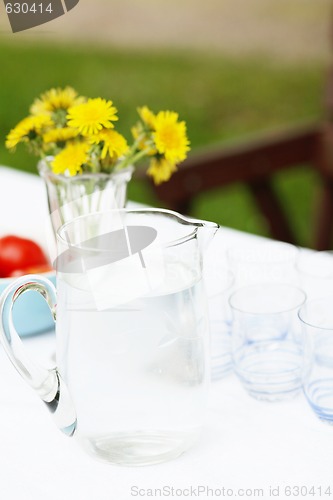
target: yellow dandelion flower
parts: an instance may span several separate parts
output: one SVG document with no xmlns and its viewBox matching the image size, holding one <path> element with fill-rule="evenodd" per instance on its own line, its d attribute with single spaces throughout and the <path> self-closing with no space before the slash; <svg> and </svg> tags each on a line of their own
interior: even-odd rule
<svg viewBox="0 0 333 500">
<path fill-rule="evenodd" d="M 173 164 L 181 162 L 187 157 L 187 153 L 190 149 L 189 144 L 190 144 L 186 134 L 186 125 L 184 121 L 179 122 L 177 113 L 169 111 L 160 111 L 154 119 L 154 127 L 155 131 L 153 135 L 154 140 L 158 153 L 164 155 L 166 160 Z"/>
<path fill-rule="evenodd" d="M 30 116 L 25 118 L 18 123 L 15 128 L 11 130 L 7 136 L 6 141 L 6 147 L 9 149 L 13 149 L 21 142 L 27 142 L 32 139 L 33 139 L 38 135 L 45 129 L 54 125 L 52 120 L 49 115 L 40 115 L 36 116 Z"/>
<path fill-rule="evenodd" d="M 172 175 L 177 169 L 176 165 L 171 163 L 164 158 L 159 159 L 153 158 L 150 163 L 150 165 L 146 173 L 153 178 L 154 183 L 158 185 L 163 182 L 168 181 Z"/>
<path fill-rule="evenodd" d="M 55 174 L 69 174 L 69 176 L 74 176 L 79 173 L 82 173 L 82 166 L 87 163 L 89 158 L 88 153 L 90 146 L 86 143 L 79 143 L 69 144 L 58 154 L 57 154 L 51 164 L 52 169 Z"/>
<path fill-rule="evenodd" d="M 134 139 L 136 140 L 143 134 L 141 125 L 136 125 L 131 128 L 131 132 Z"/>
<path fill-rule="evenodd" d="M 58 110 L 67 110 L 71 107 L 80 104 L 85 101 L 85 97 L 79 97 L 76 91 L 71 87 L 67 86 L 66 88 L 53 88 L 48 91 L 44 93 L 38 98 L 34 101 L 30 109 L 31 114 L 35 115 L 43 113 L 51 113 Z"/>
<path fill-rule="evenodd" d="M 78 132 L 76 129 L 70 128 L 56 128 L 51 130 L 50 130 L 43 135 L 43 142 L 46 143 L 52 143 L 65 142 L 68 140 L 73 139 L 78 136 Z"/>
<path fill-rule="evenodd" d="M 155 118 L 156 118 L 154 114 L 147 106 L 143 106 L 137 110 L 140 117 L 145 124 L 150 128 L 154 128 L 154 124 Z"/>
<path fill-rule="evenodd" d="M 129 148 L 126 139 L 119 133 L 114 130 L 106 129 L 108 130 L 103 129 L 97 134 L 89 138 L 89 142 L 92 144 L 103 144 L 101 155 L 101 159 L 105 159 L 108 153 L 112 159 L 116 159 L 127 153 Z"/>
<path fill-rule="evenodd" d="M 69 108 L 67 117 L 69 126 L 72 127 L 77 128 L 82 135 L 87 136 L 94 135 L 104 128 L 113 128 L 114 126 L 111 122 L 118 120 L 116 108 L 112 106 L 112 101 L 107 101 L 101 98 L 93 98 L 95 99 L 90 99 L 85 103 Z"/>
</svg>

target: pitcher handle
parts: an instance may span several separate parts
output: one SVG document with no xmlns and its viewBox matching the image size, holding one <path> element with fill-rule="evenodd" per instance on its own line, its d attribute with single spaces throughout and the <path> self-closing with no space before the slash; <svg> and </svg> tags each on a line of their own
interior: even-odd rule
<svg viewBox="0 0 333 500">
<path fill-rule="evenodd" d="M 45 278 L 35 275 L 29 275 L 16 280 L 5 289 L 0 298 L 0 341 L 4 348 L 5 352 L 16 369 L 26 382 L 34 389 L 53 415 L 57 425 L 64 433 L 70 436 L 74 434 L 76 427 L 76 416 L 74 407 L 68 390 L 59 373 L 57 368 L 48 369 L 43 367 L 30 358 L 14 326 L 12 312 L 15 303 L 23 293 L 34 291 L 40 293 L 47 303 L 53 316 L 54 321 L 56 321 L 56 307 L 57 299 L 56 290 L 52 282 Z"/>
</svg>

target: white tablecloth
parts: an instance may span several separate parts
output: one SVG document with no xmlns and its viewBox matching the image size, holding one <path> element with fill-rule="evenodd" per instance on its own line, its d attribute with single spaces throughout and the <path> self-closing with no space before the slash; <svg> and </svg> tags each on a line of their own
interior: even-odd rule
<svg viewBox="0 0 333 500">
<path fill-rule="evenodd" d="M 252 498 L 294 498 L 286 487 L 303 487 L 301 498 L 329 498 L 327 487 L 333 497 L 333 428 L 320 422 L 313 414 L 302 396 L 292 401 L 270 404 L 254 400 L 245 393 L 234 375 L 212 384 L 206 430 L 200 443 L 178 459 L 164 464 L 141 468 L 124 468 L 99 462 L 84 453 L 74 441 L 64 436 L 56 429 L 50 416 L 38 398 L 24 383 L 1 351 L 0 356 L 0 500 L 127 500 L 134 498 L 229 498 L 243 497 Z M 0 208 L 1 212 L 0 235 L 11 232 L 28 236 L 43 244 L 44 218 L 46 214 L 46 198 L 40 178 L 0 167 Z M 24 341 L 35 357 L 50 367 L 55 343 L 54 334 L 50 332 Z M 228 243 L 245 245 L 254 237 L 222 227 L 209 252 L 222 255 Z"/>
</svg>

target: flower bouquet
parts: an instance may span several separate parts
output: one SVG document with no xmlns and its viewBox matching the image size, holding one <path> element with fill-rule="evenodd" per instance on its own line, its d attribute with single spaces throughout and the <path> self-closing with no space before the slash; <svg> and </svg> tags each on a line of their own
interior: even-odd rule
<svg viewBox="0 0 333 500">
<path fill-rule="evenodd" d="M 18 123 L 9 133 L 6 140 L 6 147 L 13 151 L 21 143 L 26 144 L 31 152 L 40 157 L 39 172 L 46 182 L 49 206 L 55 231 L 63 223 L 79 215 L 110 208 L 121 208 L 125 206 L 127 184 L 137 163 L 144 160 L 148 163 L 147 174 L 157 184 L 167 181 L 187 155 L 190 148 L 184 121 L 180 121 L 177 113 L 172 111 L 159 111 L 156 115 L 146 105 L 138 109 L 138 122 L 131 128 L 132 144 L 128 143 L 125 137 L 116 130 L 115 124 L 118 120 L 117 110 L 112 101 L 101 98 L 88 98 L 81 96 L 71 87 L 54 88 L 44 93 L 34 101 L 30 108 L 30 115 Z"/>
<path fill-rule="evenodd" d="M 189 143 L 186 132 L 185 121 L 179 121 L 177 113 L 170 111 L 161 111 L 155 114 L 145 106 L 138 109 L 139 121 L 132 129 L 133 143 L 129 146 L 124 136 L 115 130 L 115 124 L 118 120 L 117 110 L 112 101 L 99 98 L 86 98 L 78 95 L 72 87 L 50 89 L 34 101 L 30 109 L 30 115 L 21 121 L 8 133 L 6 147 L 13 151 L 19 143 L 26 143 L 31 151 L 45 160 L 53 173 L 68 176 L 74 176 L 86 173 L 105 173 L 109 174 L 135 164 L 145 158 L 149 159 L 148 175 L 158 184 L 168 180 L 177 169 L 177 165 L 185 159 L 189 150 Z"/>
</svg>

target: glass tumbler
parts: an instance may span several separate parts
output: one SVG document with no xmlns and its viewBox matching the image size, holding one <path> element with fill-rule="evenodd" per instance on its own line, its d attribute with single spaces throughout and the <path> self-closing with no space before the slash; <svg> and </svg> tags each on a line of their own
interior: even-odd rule
<svg viewBox="0 0 333 500">
<path fill-rule="evenodd" d="M 231 312 L 228 300 L 231 293 L 234 282 L 234 278 L 233 273 L 224 266 L 214 261 L 208 261 L 204 266 L 204 279 L 208 304 L 208 314 L 210 327 L 211 363 L 211 377 L 212 381 L 216 381 L 230 373 L 233 367 L 232 362 L 231 342 L 232 324 Z"/>
<path fill-rule="evenodd" d="M 304 332 L 304 360 L 303 387 L 305 395 L 311 407 L 317 416 L 322 420 L 333 425 L 333 296 L 328 298 L 316 299 L 307 302 L 299 311 L 299 316 Z"/>
<path fill-rule="evenodd" d="M 234 275 L 236 288 L 254 284 L 263 283 L 288 283 L 294 285 L 298 285 L 298 276 L 296 268 L 296 262 L 298 253 L 298 249 L 294 246 L 290 244 L 277 241 L 264 240 L 252 242 L 244 246 L 228 247 L 227 254 L 228 266 Z"/>
<path fill-rule="evenodd" d="M 308 299 L 316 299 L 326 297 L 333 294 L 333 252 L 325 251 L 320 251 L 320 252 L 307 249 L 302 249 L 299 253 L 296 266 L 299 276 L 302 289 L 306 292 Z"/>
<path fill-rule="evenodd" d="M 261 400 L 274 401 L 293 397 L 299 392 L 302 386 L 302 353 L 301 330 L 297 315 L 298 310 L 306 300 L 306 294 L 298 288 L 290 285 L 276 284 L 261 284 L 244 287 L 234 292 L 230 298 L 230 303 L 233 314 L 233 357 L 235 370 L 243 386 L 251 396 Z"/>
</svg>

